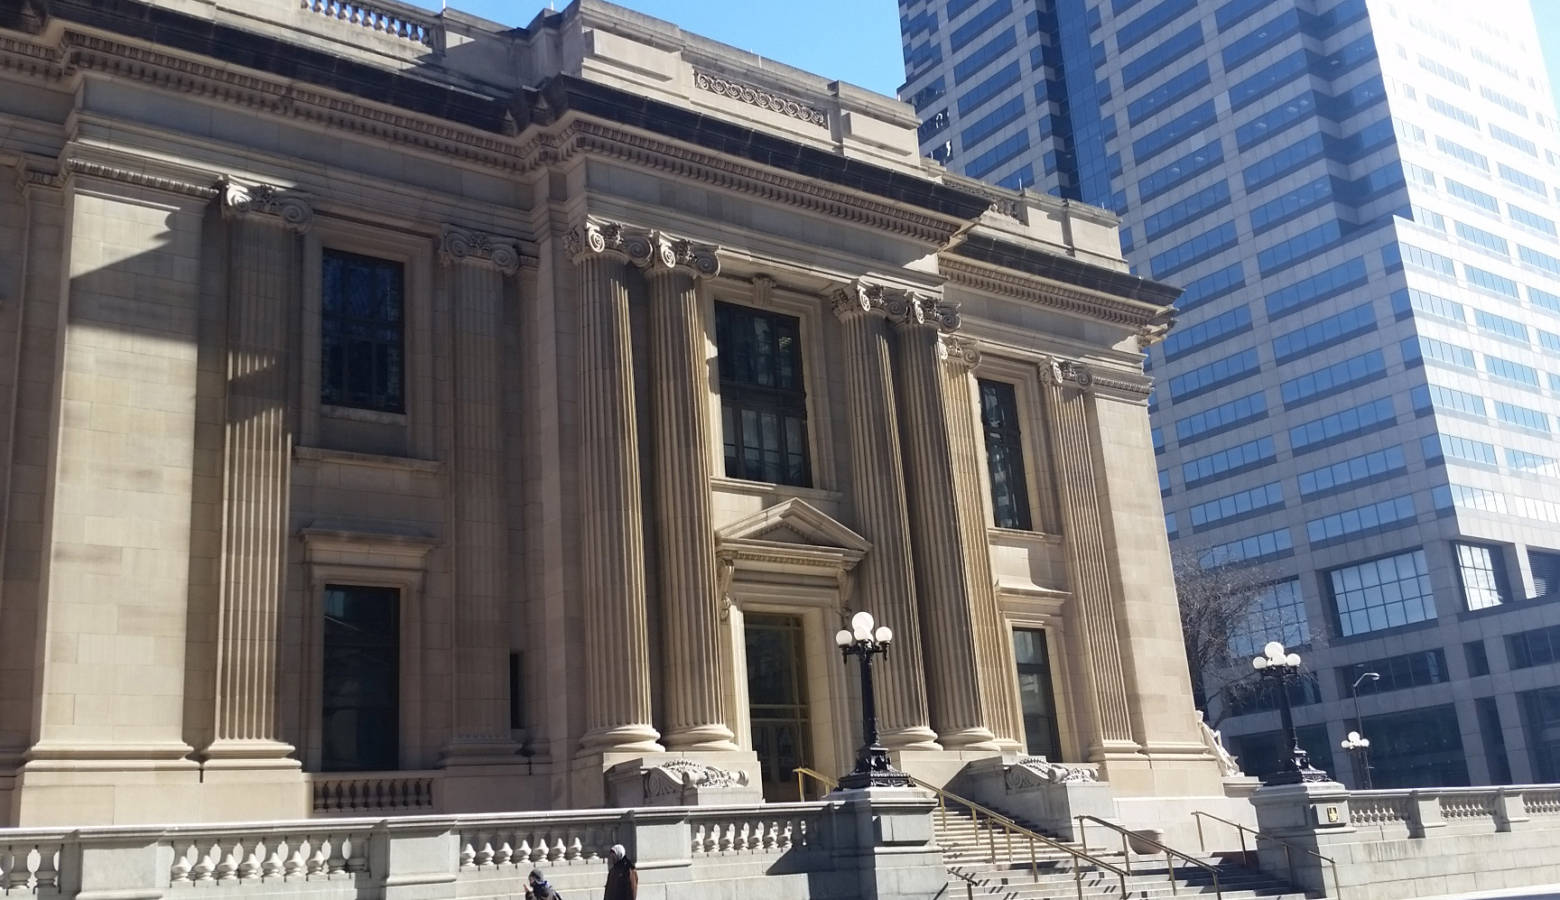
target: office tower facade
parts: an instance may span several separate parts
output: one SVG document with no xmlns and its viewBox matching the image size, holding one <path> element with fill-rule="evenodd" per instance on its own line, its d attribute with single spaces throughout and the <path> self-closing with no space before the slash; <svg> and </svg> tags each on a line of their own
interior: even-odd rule
<svg viewBox="0 0 1560 900">
<path fill-rule="evenodd" d="M 1177 550 L 1208 570 L 1250 565 L 1261 578 L 1249 619 L 1235 630 L 1229 670 L 1208 672 L 1210 689 L 1221 684 L 1270 638 L 1299 647 L 1310 675 L 1295 694 L 1301 738 L 1321 764 L 1353 784 L 1364 772 L 1338 745 L 1351 729 L 1370 737 L 1374 786 L 1560 780 L 1560 607 L 1550 603 L 1560 592 L 1560 158 L 1554 107 L 1527 2 L 1336 0 L 909 0 L 901 3 L 909 99 L 922 117 L 922 151 L 966 174 L 1110 207 L 1123 216 L 1122 246 L 1140 274 L 1184 286 L 1177 327 L 1146 358 L 1158 386 L 1151 402 L 1167 526 Z M 1224 695 L 1221 728 L 1249 772 L 1269 767 L 1278 750 L 1272 699 L 1236 692 Z"/>
</svg>

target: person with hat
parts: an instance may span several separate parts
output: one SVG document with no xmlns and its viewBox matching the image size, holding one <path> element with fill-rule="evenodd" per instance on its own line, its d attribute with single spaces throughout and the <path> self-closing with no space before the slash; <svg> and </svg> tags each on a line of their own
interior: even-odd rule
<svg viewBox="0 0 1560 900">
<path fill-rule="evenodd" d="M 627 854 L 623 844 L 614 844 L 609 851 L 609 868 L 603 900 L 637 900 L 638 877 L 634 862 Z"/>
</svg>

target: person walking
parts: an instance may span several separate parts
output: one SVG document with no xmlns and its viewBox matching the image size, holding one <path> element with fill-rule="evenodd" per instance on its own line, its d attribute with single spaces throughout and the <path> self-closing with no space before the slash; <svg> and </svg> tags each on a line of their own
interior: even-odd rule
<svg viewBox="0 0 1560 900">
<path fill-rule="evenodd" d="M 623 844 L 614 844 L 609 851 L 609 870 L 604 891 L 603 900 L 637 900 L 638 876 L 634 862 L 627 854 Z"/>
<path fill-rule="evenodd" d="M 525 888 L 525 900 L 561 900 L 561 896 L 549 883 L 540 869 L 534 869 L 529 875 L 527 884 Z"/>
</svg>

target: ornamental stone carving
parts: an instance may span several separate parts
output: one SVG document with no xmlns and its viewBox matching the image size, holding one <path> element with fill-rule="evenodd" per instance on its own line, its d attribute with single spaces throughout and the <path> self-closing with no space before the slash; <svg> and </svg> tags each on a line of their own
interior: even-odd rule
<svg viewBox="0 0 1560 900">
<path fill-rule="evenodd" d="M 741 788 L 748 786 L 748 776 L 744 772 L 728 770 L 686 759 L 672 759 L 645 770 L 645 797 L 649 799 L 671 796 L 682 796 L 688 789 Z"/>
<path fill-rule="evenodd" d="M 648 269 L 650 273 L 686 271 L 697 277 L 712 277 L 719 274 L 720 266 L 717 246 L 696 243 L 657 231 L 651 233 L 652 252 L 647 259 L 634 261 Z"/>
<path fill-rule="evenodd" d="M 573 261 L 582 262 L 590 257 L 606 254 L 614 254 L 637 265 L 644 265 L 649 262 L 654 252 L 651 232 L 618 223 L 591 220 L 571 229 L 564 237 L 566 251 Z"/>
<path fill-rule="evenodd" d="M 1092 372 L 1085 366 L 1072 360 L 1062 360 L 1053 358 L 1045 370 L 1049 383 L 1058 386 L 1066 386 L 1070 385 L 1086 391 L 1092 386 L 1094 380 Z"/>
<path fill-rule="evenodd" d="M 695 86 L 701 90 L 725 96 L 743 103 L 791 117 L 818 127 L 828 127 L 827 117 L 825 113 L 793 99 L 707 72 L 695 70 L 694 77 Z"/>
<path fill-rule="evenodd" d="M 1098 782 L 1098 770 L 1088 766 L 1071 766 L 1050 762 L 1043 756 L 1026 756 L 1020 758 L 1007 768 L 1004 777 L 1006 789 L 1012 791 L 1062 784 L 1085 784 Z"/>
<path fill-rule="evenodd" d="M 1217 760 L 1223 777 L 1244 775 L 1240 768 L 1237 760 L 1227 749 L 1223 744 L 1221 732 L 1212 729 L 1205 719 L 1205 713 L 1201 710 L 1196 710 L 1198 725 L 1204 745 Z"/>
<path fill-rule="evenodd" d="M 457 262 L 482 262 L 490 264 L 506 275 L 512 275 L 521 267 L 521 258 L 517 242 L 496 237 L 481 231 L 460 228 L 452 225 L 445 225 L 442 231 L 438 250 L 441 264 L 451 265 Z"/>
<path fill-rule="evenodd" d="M 836 285 L 829 294 L 835 314 L 842 319 L 875 312 L 902 326 L 933 325 L 945 332 L 955 331 L 961 323 L 957 305 L 930 294 L 902 288 L 892 287 L 859 279 L 846 285 Z"/>
<path fill-rule="evenodd" d="M 949 334 L 939 335 L 938 348 L 939 358 L 946 364 L 958 370 L 966 371 L 977 367 L 981 360 L 981 352 L 978 342 L 971 338 Z"/>
<path fill-rule="evenodd" d="M 218 187 L 222 213 L 225 218 L 234 218 L 250 213 L 279 216 L 286 228 L 300 233 L 306 231 L 312 224 L 314 213 L 311 205 L 303 195 L 283 190 L 271 185 L 261 184 L 247 187 L 230 180 L 224 180 Z"/>
</svg>

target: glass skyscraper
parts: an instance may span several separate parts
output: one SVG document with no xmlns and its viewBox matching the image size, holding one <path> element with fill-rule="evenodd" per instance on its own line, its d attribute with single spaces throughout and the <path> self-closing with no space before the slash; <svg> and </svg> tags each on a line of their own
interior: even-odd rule
<svg viewBox="0 0 1560 900">
<path fill-rule="evenodd" d="M 1371 740 L 1375 786 L 1560 780 L 1560 529 L 1560 131 L 1527 0 L 900 0 L 907 80 L 901 94 L 922 116 L 922 151 L 967 175 L 1107 206 L 1123 216 L 1123 246 L 1138 273 L 1186 287 L 1175 330 L 1147 356 L 1158 386 L 1152 403 L 1167 527 L 1178 549 L 1206 566 L 1255 565 L 1267 581 L 1231 644 L 1232 673 L 1271 637 L 1300 647 L 1311 677 L 1293 696 L 1306 747 L 1348 783 L 1357 777 L 1337 743 L 1356 726 L 1351 690 L 1358 679 L 1363 730 Z M 1261 695 L 1241 697 L 1220 725 L 1248 771 L 1261 771 L 1276 754 L 1277 715 Z"/>
</svg>

